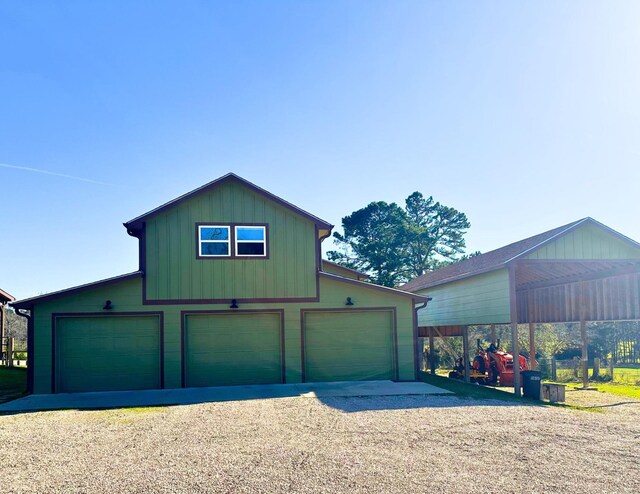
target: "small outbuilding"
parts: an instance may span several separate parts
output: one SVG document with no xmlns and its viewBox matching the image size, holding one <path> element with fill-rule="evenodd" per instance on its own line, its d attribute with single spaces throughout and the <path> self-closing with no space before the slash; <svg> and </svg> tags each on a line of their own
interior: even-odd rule
<svg viewBox="0 0 640 494">
<path fill-rule="evenodd" d="M 585 218 L 418 277 L 400 288 L 404 290 L 432 298 L 428 311 L 418 311 L 419 335 L 433 339 L 434 335 L 447 336 L 465 336 L 467 326 L 475 325 L 511 324 L 512 329 L 512 347 L 516 348 L 518 324 L 528 323 L 532 345 L 530 353 L 535 355 L 535 323 L 580 322 L 583 336 L 583 362 L 587 361 L 585 322 L 591 321 L 640 320 L 640 244 L 591 218 Z M 515 374 L 515 388 L 519 390 L 518 372 Z"/>
<path fill-rule="evenodd" d="M 409 381 L 417 379 L 416 308 L 426 304 L 427 297 L 363 282 L 365 275 L 321 260 L 321 242 L 331 234 L 332 225 L 236 175 L 228 174 L 123 224 L 128 234 L 139 241 L 139 266 L 136 272 L 12 303 L 18 312 L 27 317 L 33 350 L 28 353 L 31 390 L 36 393 L 48 393 L 254 384 L 385 379 Z"/>
</svg>

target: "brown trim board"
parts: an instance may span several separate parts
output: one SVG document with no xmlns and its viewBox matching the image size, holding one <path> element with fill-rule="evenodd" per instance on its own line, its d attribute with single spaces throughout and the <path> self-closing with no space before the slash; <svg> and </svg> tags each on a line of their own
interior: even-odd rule
<svg viewBox="0 0 640 494">
<path fill-rule="evenodd" d="M 164 312 L 158 311 L 159 312 L 151 311 L 136 311 L 134 312 L 77 312 L 51 313 L 51 394 L 56 393 L 57 382 L 56 361 L 57 348 L 56 347 L 56 320 L 60 318 L 85 317 L 116 317 L 139 316 L 158 316 L 159 324 L 160 363 L 160 389 L 164 389 L 165 385 L 164 360 Z"/>
<path fill-rule="evenodd" d="M 306 360 L 305 339 L 305 317 L 306 313 L 316 313 L 320 312 L 337 313 L 372 312 L 370 311 L 381 312 L 392 312 L 392 326 L 394 365 L 394 371 L 395 380 L 399 380 L 399 359 L 397 335 L 397 307 L 363 307 L 361 308 L 306 308 L 300 309 L 300 330 L 301 352 L 301 379 L 303 383 L 306 382 Z"/>
<path fill-rule="evenodd" d="M 180 329 L 181 351 L 181 384 L 182 388 L 187 388 L 186 377 L 186 363 L 185 344 L 186 316 L 191 315 L 204 315 L 208 314 L 219 315 L 252 314 L 278 314 L 280 317 L 280 333 L 281 355 L 281 383 L 286 383 L 286 360 L 285 337 L 285 313 L 284 309 L 253 309 L 213 310 L 208 310 L 184 310 L 180 312 Z"/>
<path fill-rule="evenodd" d="M 264 189 L 233 173 L 229 173 L 221 177 L 176 198 L 123 224 L 127 230 L 134 232 L 139 229 L 143 220 L 149 217 L 154 216 L 170 208 L 175 207 L 187 200 L 195 196 L 213 189 L 230 181 L 234 181 L 248 188 L 252 191 L 301 216 L 327 229 L 331 230 L 333 225 L 307 212 Z"/>
<path fill-rule="evenodd" d="M 39 303 L 44 301 L 57 298 L 88 289 L 99 288 L 127 280 L 143 276 L 143 272 L 139 271 L 134 272 L 102 280 L 81 285 L 69 288 L 43 295 L 17 301 L 9 304 L 14 308 L 27 309 L 31 307 L 36 300 Z"/>
</svg>

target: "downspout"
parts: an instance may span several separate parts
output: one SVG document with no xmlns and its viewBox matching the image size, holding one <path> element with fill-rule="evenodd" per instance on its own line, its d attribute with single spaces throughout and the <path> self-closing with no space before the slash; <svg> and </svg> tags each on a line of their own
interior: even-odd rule
<svg viewBox="0 0 640 494">
<path fill-rule="evenodd" d="M 317 266 L 317 270 L 318 272 L 322 271 L 322 245 L 321 245 L 323 240 L 331 236 L 332 230 L 330 230 L 332 229 L 328 230 L 327 234 L 320 237 L 319 237 L 317 233 L 316 232 L 317 242 L 317 261 L 316 259 Z"/>
<path fill-rule="evenodd" d="M 431 297 L 427 297 L 427 300 L 418 306 L 414 306 L 413 315 L 413 321 L 414 343 L 414 368 L 415 380 L 418 381 L 419 371 L 419 358 L 422 352 L 418 345 L 419 345 L 418 338 L 418 311 L 422 309 L 427 307 L 429 301 L 433 300 Z"/>
<path fill-rule="evenodd" d="M 32 306 L 29 311 L 29 314 L 21 312 L 23 309 L 14 308 L 16 314 L 27 319 L 27 394 L 32 394 L 34 386 L 34 327 L 33 316 L 34 310 Z"/>
</svg>

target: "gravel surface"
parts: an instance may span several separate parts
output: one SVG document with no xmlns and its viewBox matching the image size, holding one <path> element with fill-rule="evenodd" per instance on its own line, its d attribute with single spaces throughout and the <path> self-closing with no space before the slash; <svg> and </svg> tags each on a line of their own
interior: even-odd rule
<svg viewBox="0 0 640 494">
<path fill-rule="evenodd" d="M 291 398 L 129 410 L 46 412 L 0 416 L 0 476 L 3 492 L 159 492 L 166 493 L 217 492 L 240 493 L 251 492 L 448 493 L 577 492 L 585 493 L 640 492 L 640 401 L 588 391 L 567 391 L 569 402 L 594 408 L 589 411 L 547 406 L 518 405 L 441 396 L 375 397 L 361 398 Z"/>
</svg>

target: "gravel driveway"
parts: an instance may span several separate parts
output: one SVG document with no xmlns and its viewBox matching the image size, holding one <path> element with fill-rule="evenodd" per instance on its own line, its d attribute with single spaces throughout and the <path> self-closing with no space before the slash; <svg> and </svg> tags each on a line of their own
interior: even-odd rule
<svg viewBox="0 0 640 494">
<path fill-rule="evenodd" d="M 44 412 L 0 417 L 0 479 L 4 492 L 101 492 L 268 492 L 431 493 L 640 492 L 640 402 L 601 393 L 568 391 L 569 399 L 584 406 L 597 406 L 596 412 L 545 406 L 515 406 L 495 401 L 481 401 L 444 396 L 419 396 L 355 398 L 290 398 L 128 410 Z"/>
</svg>

